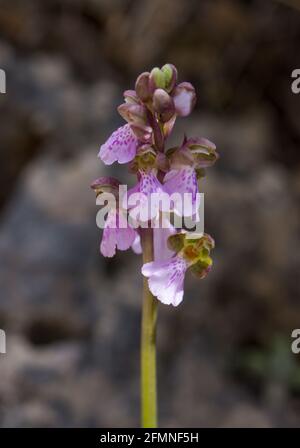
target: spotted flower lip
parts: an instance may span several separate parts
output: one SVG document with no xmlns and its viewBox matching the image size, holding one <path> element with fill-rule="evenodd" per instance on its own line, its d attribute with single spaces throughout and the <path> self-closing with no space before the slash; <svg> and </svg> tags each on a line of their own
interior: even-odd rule
<svg viewBox="0 0 300 448">
<path fill-rule="evenodd" d="M 204 279 L 211 269 L 212 263 L 210 256 L 210 250 L 214 248 L 214 241 L 209 234 L 204 234 L 200 235 L 195 239 L 190 239 L 190 233 L 182 231 L 178 233 L 174 232 L 168 235 L 169 258 L 163 259 L 161 255 L 158 259 L 154 258 L 154 261 L 144 264 L 141 271 L 144 276 L 148 278 L 149 289 L 162 303 L 175 306 L 179 305 L 183 299 L 184 279 L 186 271 L 190 268 L 195 276 L 200 279 Z"/>
<path fill-rule="evenodd" d="M 129 214 L 134 221 L 145 222 L 157 218 L 159 214 L 159 205 L 160 203 L 159 198 L 163 191 L 163 187 L 157 178 L 153 170 L 148 171 L 139 170 L 139 181 L 134 187 L 128 190 L 127 197 L 123 198 L 122 204 L 124 208 L 129 210 Z M 157 193 L 157 201 L 152 201 L 153 193 Z"/>
<path fill-rule="evenodd" d="M 129 124 L 125 124 L 124 126 L 120 127 L 115 131 L 112 134 L 108 139 L 101 147 L 98 155 L 101 159 L 106 165 L 110 165 L 116 162 L 123 164 L 127 163 L 134 159 L 139 145 L 139 141 L 132 131 Z"/>
<path fill-rule="evenodd" d="M 144 264 L 141 271 L 144 276 L 148 278 L 148 283 L 150 291 L 160 301 L 164 304 L 169 305 L 177 306 L 182 302 L 184 293 L 184 279 L 188 264 L 186 260 L 178 256 L 175 256 L 167 260 L 160 260 L 151 262 Z"/>
<path fill-rule="evenodd" d="M 186 166 L 180 169 L 171 170 L 165 175 L 163 187 L 165 192 L 171 195 L 174 191 L 178 193 L 177 198 L 173 202 L 173 211 L 180 216 L 188 216 L 190 217 L 196 214 L 199 206 L 198 199 L 198 185 L 196 173 L 194 169 L 188 166 Z M 184 200 L 186 194 L 189 194 L 188 202 Z"/>
</svg>

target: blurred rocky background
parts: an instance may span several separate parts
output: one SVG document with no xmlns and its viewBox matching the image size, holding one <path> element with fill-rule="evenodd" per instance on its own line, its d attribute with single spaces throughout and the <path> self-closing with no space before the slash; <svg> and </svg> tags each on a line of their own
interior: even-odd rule
<svg viewBox="0 0 300 448">
<path fill-rule="evenodd" d="M 127 181 L 127 174 L 119 167 L 107 169 L 96 157 L 100 145 L 122 121 L 115 108 L 122 100 L 122 91 L 133 86 L 138 72 L 172 61 L 178 68 L 181 80 L 190 80 L 198 90 L 198 105 L 191 118 L 178 120 L 175 138 L 181 140 L 184 130 L 190 136 L 202 135 L 216 142 L 221 158 L 204 181 L 206 230 L 215 237 L 214 268 L 205 281 L 187 278 L 185 300 L 178 309 L 159 306 L 159 376 L 160 424 L 167 427 L 238 426 L 268 427 L 300 426 L 300 357 L 291 353 L 291 330 L 300 327 L 299 276 L 300 259 L 299 222 L 300 178 L 300 96 L 291 92 L 291 71 L 300 67 L 300 2 L 296 0 L 275 1 L 193 0 L 0 0 L 0 66 L 7 74 L 7 93 L 0 96 L 0 326 L 7 333 L 7 355 L 0 355 L 0 425 L 4 427 L 72 427 L 77 426 L 122 427 L 139 425 L 139 337 L 141 298 L 140 256 L 120 252 L 114 260 L 102 259 L 98 250 L 101 233 L 95 225 L 96 208 L 94 194 L 89 189 L 90 182 L 104 173 L 114 173 Z"/>
</svg>

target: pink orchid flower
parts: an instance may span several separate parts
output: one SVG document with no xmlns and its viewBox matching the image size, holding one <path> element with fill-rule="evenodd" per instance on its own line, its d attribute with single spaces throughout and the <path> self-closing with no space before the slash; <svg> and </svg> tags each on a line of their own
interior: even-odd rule
<svg viewBox="0 0 300 448">
<path fill-rule="evenodd" d="M 99 156 L 103 162 L 107 165 L 111 165 L 115 162 L 122 164 L 127 163 L 134 159 L 139 143 L 138 139 L 132 131 L 129 124 L 125 124 L 124 126 L 120 127 L 115 131 L 112 134 L 108 139 L 101 147 L 99 152 Z"/>
<path fill-rule="evenodd" d="M 102 239 L 100 246 L 100 250 L 103 256 L 108 257 L 112 257 L 116 254 L 116 249 L 123 251 L 128 250 L 131 246 L 135 253 L 139 253 L 139 237 L 138 233 L 134 229 L 129 226 L 127 219 L 122 213 L 118 213 L 117 211 L 112 209 L 108 213 L 103 232 Z"/>
<path fill-rule="evenodd" d="M 151 72 L 144 72 L 137 79 L 134 90 L 126 90 L 124 94 L 125 102 L 118 107 L 119 114 L 128 122 L 116 130 L 100 148 L 99 157 L 107 166 L 115 162 L 122 164 L 129 163 L 131 171 L 137 174 L 137 184 L 130 189 L 125 197 L 120 198 L 114 189 L 121 211 L 113 208 L 108 213 L 104 227 L 100 250 L 105 257 L 113 257 L 117 249 L 124 250 L 132 248 L 135 253 L 142 253 L 140 227 L 147 223 L 153 225 L 153 261 L 143 264 L 142 274 L 148 278 L 149 287 L 153 295 L 163 303 L 176 306 L 182 301 L 185 271 L 194 264 L 199 263 L 199 254 L 194 254 L 192 258 L 186 257 L 182 251 L 175 251 L 168 246 L 168 240 L 178 233 L 170 221 L 170 213 L 183 217 L 198 217 L 199 199 L 198 179 L 203 176 L 204 169 L 212 165 L 218 158 L 215 145 L 205 138 L 184 138 L 182 145 L 169 151 L 164 148 L 165 142 L 172 130 L 177 117 L 184 117 L 190 114 L 196 102 L 195 88 L 188 82 L 177 83 L 177 69 L 171 64 L 167 64 L 160 69 L 155 67 Z M 109 181 L 105 177 L 105 182 L 116 189 L 117 180 Z M 165 194 L 171 200 L 164 202 Z M 205 274 L 211 267 L 206 266 Z"/>
</svg>

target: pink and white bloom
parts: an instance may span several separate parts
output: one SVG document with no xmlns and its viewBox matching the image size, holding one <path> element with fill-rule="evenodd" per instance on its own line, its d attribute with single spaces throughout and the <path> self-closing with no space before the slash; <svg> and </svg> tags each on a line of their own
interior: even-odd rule
<svg viewBox="0 0 300 448">
<path fill-rule="evenodd" d="M 153 241 L 154 259 L 155 261 L 159 260 L 163 260 L 170 259 L 174 255 L 174 251 L 171 251 L 168 246 L 168 238 L 172 235 L 176 233 L 176 229 L 172 226 L 168 219 L 167 219 L 162 216 L 161 222 L 160 223 L 160 227 L 156 228 L 153 228 Z"/>
<path fill-rule="evenodd" d="M 184 279 L 186 271 L 188 267 L 188 262 L 183 258 L 179 256 L 174 256 L 167 260 L 158 260 L 144 264 L 141 271 L 144 276 L 148 278 L 148 282 L 149 288 L 152 294 L 158 298 L 163 304 L 177 306 L 180 304 L 183 299 L 184 289 Z"/>
<path fill-rule="evenodd" d="M 163 185 L 164 191 L 170 195 L 177 193 L 174 197 L 173 204 L 173 211 L 180 216 L 187 216 L 191 217 L 197 213 L 199 205 L 198 200 L 198 184 L 195 170 L 189 166 L 183 166 L 182 168 L 170 170 L 165 176 Z"/>
<path fill-rule="evenodd" d="M 134 229 L 129 226 L 126 216 L 123 215 L 123 213 L 118 213 L 114 208 L 108 212 L 108 214 L 103 231 L 102 240 L 100 246 L 100 250 L 103 256 L 108 257 L 113 257 L 115 254 L 117 249 L 124 251 L 132 247 L 134 251 L 139 251 L 139 246 L 138 233 Z"/>
<path fill-rule="evenodd" d="M 106 165 L 110 165 L 117 161 L 118 163 L 122 164 L 127 163 L 133 160 L 136 154 L 139 143 L 138 139 L 132 131 L 129 124 L 125 124 L 124 126 L 120 127 L 115 131 L 112 134 L 108 139 L 101 147 L 98 155 L 101 159 Z"/>
<path fill-rule="evenodd" d="M 163 193 L 163 187 L 157 178 L 154 172 L 152 171 L 147 172 L 143 170 L 139 170 L 139 181 L 134 187 L 128 190 L 127 197 L 124 198 L 123 203 L 123 207 L 129 210 L 129 215 L 134 221 L 141 222 L 145 222 L 153 219 L 157 219 L 159 215 L 160 200 Z M 155 197 L 152 195 L 156 193 Z"/>
</svg>

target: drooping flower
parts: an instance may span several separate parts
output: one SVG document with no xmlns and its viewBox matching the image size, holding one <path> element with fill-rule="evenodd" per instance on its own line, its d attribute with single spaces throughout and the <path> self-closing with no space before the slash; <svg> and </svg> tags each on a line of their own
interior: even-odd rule
<svg viewBox="0 0 300 448">
<path fill-rule="evenodd" d="M 181 216 L 193 216 L 197 217 L 198 209 L 200 204 L 198 194 L 199 190 L 197 177 L 200 175 L 203 176 L 204 169 L 213 165 L 218 157 L 215 144 L 204 138 L 193 138 L 187 139 L 185 138 L 182 145 L 174 151 L 174 149 L 169 155 L 170 171 L 165 175 L 163 187 L 165 192 L 169 193 L 178 192 L 177 198 L 174 202 L 174 211 Z"/>
<path fill-rule="evenodd" d="M 153 170 L 139 170 L 139 181 L 135 186 L 128 191 L 127 198 L 124 198 L 123 207 L 128 209 L 130 217 L 136 222 L 146 222 L 150 220 L 157 219 L 159 215 L 160 199 L 163 192 L 163 188 L 156 176 Z M 156 196 L 152 195 L 156 192 Z"/>
<path fill-rule="evenodd" d="M 104 257 L 112 257 L 116 254 L 116 249 L 123 250 L 128 250 L 131 246 L 135 253 L 141 253 L 139 233 L 129 225 L 125 211 L 121 208 L 119 208 L 119 189 L 120 183 L 116 178 L 106 176 L 97 179 L 92 183 L 91 188 L 95 191 L 98 205 L 102 205 L 106 202 L 109 209 L 104 223 L 102 239 L 100 246 L 100 251 Z M 101 215 L 101 219 L 105 218 L 105 213 Z"/>
<path fill-rule="evenodd" d="M 141 271 L 144 276 L 148 278 L 148 283 L 150 291 L 163 303 L 169 305 L 178 306 L 181 302 L 183 298 L 184 288 L 184 279 L 187 269 L 191 268 L 192 272 L 199 278 L 204 278 L 211 269 L 212 261 L 210 257 L 210 251 L 214 246 L 214 241 L 207 233 L 197 238 L 189 238 L 188 234 L 182 232 L 171 236 L 168 241 L 170 250 L 173 250 L 173 256 L 165 260 L 157 260 L 144 264 Z"/>
<path fill-rule="evenodd" d="M 164 191 L 170 195 L 177 193 L 174 197 L 173 204 L 173 208 L 174 212 L 181 216 L 192 216 L 196 214 L 199 206 L 197 199 L 198 187 L 197 177 L 195 171 L 192 167 L 184 166 L 183 168 L 170 170 L 165 176 L 163 185 Z"/>
<path fill-rule="evenodd" d="M 118 163 L 122 164 L 127 163 L 134 159 L 139 143 L 139 142 L 136 136 L 132 131 L 129 124 L 125 124 L 124 126 L 120 127 L 115 131 L 112 134 L 104 144 L 100 148 L 99 156 L 106 165 L 110 165 L 117 161 Z"/>
<path fill-rule="evenodd" d="M 148 119 L 147 109 L 144 105 L 124 101 L 126 102 L 117 107 L 119 113 L 127 122 L 135 136 L 143 143 L 152 143 L 152 135 L 153 131 Z M 132 95 L 131 98 L 132 101 Z"/>
<path fill-rule="evenodd" d="M 103 231 L 102 240 L 100 246 L 100 250 L 103 256 L 108 257 L 112 257 L 116 254 L 116 249 L 123 251 L 128 250 L 131 246 L 134 251 L 139 251 L 138 242 L 138 235 L 136 231 L 129 226 L 127 219 L 122 213 L 118 213 L 117 210 L 110 210 L 107 217 Z"/>
<path fill-rule="evenodd" d="M 143 265 L 142 270 L 142 274 L 146 277 L 148 277 L 148 282 L 149 288 L 152 294 L 157 297 L 158 300 L 167 305 L 171 305 L 176 306 L 180 304 L 183 298 L 184 288 L 184 278 L 188 265 L 187 261 L 180 257 L 176 256 L 169 259 L 161 261 L 161 260 L 150 262 Z"/>
</svg>

